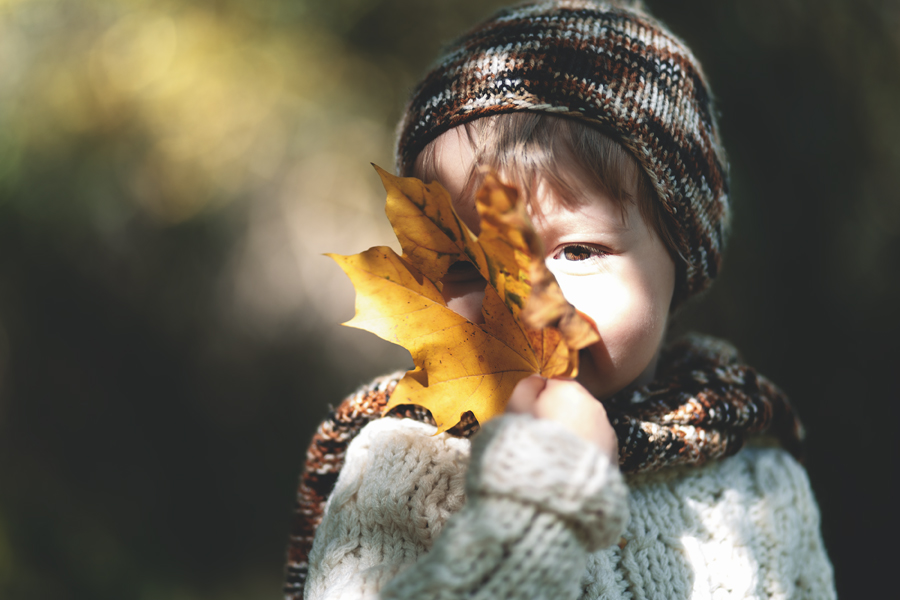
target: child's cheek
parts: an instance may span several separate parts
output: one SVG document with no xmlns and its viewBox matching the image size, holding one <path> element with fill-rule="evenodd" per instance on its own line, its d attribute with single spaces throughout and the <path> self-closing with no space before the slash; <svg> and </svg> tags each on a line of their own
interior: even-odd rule
<svg viewBox="0 0 900 600">
<path fill-rule="evenodd" d="M 664 325 L 658 322 L 653 305 L 652 296 L 641 281 L 633 281 L 626 277 L 608 273 L 589 275 L 574 275 L 556 270 L 555 275 L 567 300 L 596 322 L 601 338 L 602 352 L 595 348 L 591 351 L 597 367 L 608 384 L 614 387 L 623 387 L 639 376 L 653 358 L 660 342 Z"/>
<path fill-rule="evenodd" d="M 558 268 L 550 268 L 556 278 L 567 300 L 582 312 L 591 317 L 602 329 L 601 325 L 612 319 L 617 319 L 615 314 L 619 312 L 622 306 L 627 305 L 627 291 L 606 275 L 594 274 L 574 274 Z"/>
</svg>

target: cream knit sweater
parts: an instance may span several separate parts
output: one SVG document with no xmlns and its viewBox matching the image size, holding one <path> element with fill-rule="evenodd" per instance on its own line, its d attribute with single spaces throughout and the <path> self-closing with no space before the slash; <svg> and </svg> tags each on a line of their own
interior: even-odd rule
<svg viewBox="0 0 900 600">
<path fill-rule="evenodd" d="M 488 422 L 473 440 L 434 434 L 435 428 L 415 421 L 386 418 L 370 422 L 349 446 L 346 459 L 312 546 L 306 599 L 426 599 L 439 598 L 532 599 L 656 599 L 835 598 L 832 571 L 820 538 L 818 513 L 804 469 L 780 448 L 747 447 L 735 456 L 697 468 L 679 468 L 625 478 L 604 455 L 557 424 L 524 416 L 507 415 Z"/>
</svg>

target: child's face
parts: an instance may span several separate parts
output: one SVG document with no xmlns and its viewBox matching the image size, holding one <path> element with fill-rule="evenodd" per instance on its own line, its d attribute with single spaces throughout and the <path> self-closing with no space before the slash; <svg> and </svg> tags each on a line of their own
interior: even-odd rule
<svg viewBox="0 0 900 600">
<path fill-rule="evenodd" d="M 586 201 L 575 206 L 560 201 L 550 187 L 539 182 L 530 208 L 535 226 L 546 248 L 548 266 L 556 277 L 567 299 L 596 322 L 602 340 L 582 352 L 581 372 L 577 378 L 596 397 L 604 399 L 631 385 L 647 383 L 652 379 L 665 330 L 675 282 L 675 265 L 665 246 L 650 226 L 645 223 L 635 202 L 619 203 L 590 185 L 586 175 L 560 164 L 560 174 Z M 435 178 L 451 193 L 457 213 L 474 232 L 479 231 L 479 220 L 472 194 L 462 195 L 475 155 L 465 132 L 457 128 L 438 137 L 435 148 Z M 485 284 L 475 270 L 458 264 L 444 279 L 444 296 L 451 308 L 474 322 L 482 322 L 481 306 Z"/>
</svg>

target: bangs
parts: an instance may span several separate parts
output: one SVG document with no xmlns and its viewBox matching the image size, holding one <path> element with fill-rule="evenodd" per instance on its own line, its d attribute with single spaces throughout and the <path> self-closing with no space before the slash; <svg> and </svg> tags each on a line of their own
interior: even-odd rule
<svg viewBox="0 0 900 600">
<path fill-rule="evenodd" d="M 639 165 L 623 147 L 602 133 L 572 120 L 543 113 L 517 112 L 479 118 L 461 126 L 476 154 L 463 193 L 472 195 L 484 179 L 480 167 L 487 167 L 497 173 L 507 184 L 514 185 L 529 200 L 533 199 L 538 184 L 547 184 L 562 202 L 576 206 L 587 201 L 566 177 L 566 171 L 583 173 L 593 187 L 623 204 L 636 201 L 649 190 Z M 435 144 L 433 140 L 421 152 L 415 164 L 415 174 L 428 182 L 437 176 Z"/>
<path fill-rule="evenodd" d="M 576 206 L 589 201 L 565 175 L 574 173 L 582 173 L 594 188 L 619 203 L 624 213 L 628 203 L 636 202 L 645 224 L 655 231 L 667 248 L 681 271 L 686 261 L 679 251 L 673 233 L 651 183 L 635 158 L 619 143 L 609 136 L 578 121 L 546 113 L 521 111 L 482 117 L 460 126 L 475 153 L 461 196 L 472 196 L 485 178 L 481 167 L 487 167 L 497 173 L 505 183 L 516 186 L 528 202 L 532 202 L 539 185 L 546 184 L 563 203 Z M 402 175 L 414 175 L 425 181 L 434 181 L 438 172 L 436 140 L 432 140 L 417 157 L 412 172 Z"/>
</svg>

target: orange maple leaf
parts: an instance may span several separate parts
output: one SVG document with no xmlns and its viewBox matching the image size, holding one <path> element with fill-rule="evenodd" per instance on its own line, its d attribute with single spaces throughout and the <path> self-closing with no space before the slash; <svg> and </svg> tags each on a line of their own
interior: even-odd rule
<svg viewBox="0 0 900 600">
<path fill-rule="evenodd" d="M 386 410 L 401 404 L 417 404 L 430 410 L 440 432 L 454 426 L 468 410 L 482 423 L 503 411 L 514 387 L 522 379 L 536 372 L 546 377 L 574 377 L 578 370 L 578 351 L 600 339 L 595 324 L 565 300 L 557 282 L 544 263 L 542 246 L 517 192 L 488 172 L 475 198 L 482 231 L 477 237 L 455 213 L 449 193 L 438 183 L 426 184 L 415 178 L 397 178 L 376 166 L 387 193 L 386 212 L 402 248 L 402 257 L 387 247 L 375 247 L 354 256 L 330 255 L 349 276 L 357 292 L 355 318 L 344 324 L 369 331 L 410 351 L 416 368 L 406 374 L 394 391 Z M 482 308 L 485 323 L 475 324 L 449 309 L 441 294 L 441 280 L 457 260 L 472 263 L 487 283 Z"/>
</svg>

